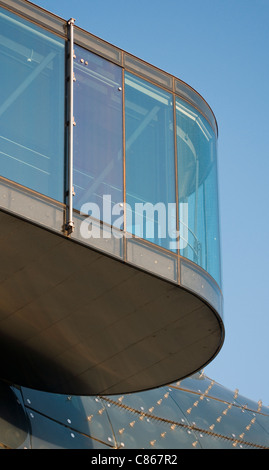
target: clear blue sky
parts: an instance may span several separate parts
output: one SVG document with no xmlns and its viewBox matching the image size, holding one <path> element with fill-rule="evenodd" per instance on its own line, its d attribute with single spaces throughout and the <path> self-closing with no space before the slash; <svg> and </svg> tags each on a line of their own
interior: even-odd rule
<svg viewBox="0 0 269 470">
<path fill-rule="evenodd" d="M 269 0 L 97 0 L 39 0 L 32 2 L 67 20 L 71 17 L 76 18 L 76 25 L 178 77 L 196 89 L 207 101 L 215 113 L 219 128 L 219 176 L 222 243 L 223 286 L 225 305 L 226 338 L 221 352 L 205 370 L 206 375 L 233 390 L 238 387 L 241 394 L 256 401 L 262 399 L 264 405 L 269 405 L 269 375 L 268 371 L 269 349 L 269 308 L 268 304 L 269 280 L 269 223 L 268 219 L 269 189 L 269 37 Z"/>
</svg>

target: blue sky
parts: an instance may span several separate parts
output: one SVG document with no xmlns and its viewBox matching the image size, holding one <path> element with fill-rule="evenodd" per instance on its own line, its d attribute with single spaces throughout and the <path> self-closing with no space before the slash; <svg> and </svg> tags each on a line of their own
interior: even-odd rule
<svg viewBox="0 0 269 470">
<path fill-rule="evenodd" d="M 219 183 L 222 242 L 222 262 L 224 302 L 224 317 L 226 329 L 225 343 L 220 353 L 204 371 L 208 376 L 230 389 L 238 388 L 241 394 L 256 401 L 261 399 L 264 405 L 269 405 L 269 376 L 268 371 L 269 349 L 269 308 L 268 304 L 269 230 L 268 212 L 269 196 L 269 152 L 268 147 L 269 127 L 269 0 L 123 0 L 39 0 L 32 2 L 67 20 L 71 17 L 76 18 L 76 25 L 185 81 L 204 97 L 215 113 L 219 128 Z"/>
</svg>

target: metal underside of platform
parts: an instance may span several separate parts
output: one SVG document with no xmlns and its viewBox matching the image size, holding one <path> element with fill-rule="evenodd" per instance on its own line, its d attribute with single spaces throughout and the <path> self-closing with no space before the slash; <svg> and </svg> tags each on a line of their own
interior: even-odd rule
<svg viewBox="0 0 269 470">
<path fill-rule="evenodd" d="M 203 367 L 214 358 L 222 345 L 223 333 L 219 317 L 205 302 L 181 287 L 90 248 L 5 212 L 0 211 L 0 260 L 0 378 L 13 384 L 50 392 L 81 395 L 115 394 L 132 392 L 149 389 L 186 377 Z"/>
</svg>

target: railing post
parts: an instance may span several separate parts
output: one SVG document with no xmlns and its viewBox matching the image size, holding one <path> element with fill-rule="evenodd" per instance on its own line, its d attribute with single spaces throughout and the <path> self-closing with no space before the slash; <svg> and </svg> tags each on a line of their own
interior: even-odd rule
<svg viewBox="0 0 269 470">
<path fill-rule="evenodd" d="M 75 20 L 72 18 L 67 22 L 68 28 L 68 52 L 69 56 L 68 65 L 69 72 L 68 83 L 68 187 L 67 191 L 68 197 L 67 209 L 66 226 L 66 230 L 69 236 L 74 230 L 73 211 L 73 197 L 74 193 L 73 182 L 73 133 L 74 121 L 73 92 L 74 70 L 73 64 L 74 46 L 74 34 L 73 29 Z"/>
</svg>

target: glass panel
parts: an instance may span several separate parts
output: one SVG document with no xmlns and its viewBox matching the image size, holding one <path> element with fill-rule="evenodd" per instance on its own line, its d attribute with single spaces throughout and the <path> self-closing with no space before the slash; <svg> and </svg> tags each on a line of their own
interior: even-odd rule
<svg viewBox="0 0 269 470">
<path fill-rule="evenodd" d="M 113 437 L 113 432 L 104 405 L 99 397 L 77 396 L 70 396 L 44 392 L 27 388 L 23 388 L 23 392 L 25 399 L 26 406 L 30 406 L 33 413 L 37 412 L 65 426 L 68 426 L 79 433 L 92 438 L 97 439 L 111 446 L 115 445 Z"/>
<path fill-rule="evenodd" d="M 174 250 L 176 224 L 175 219 L 176 212 L 175 207 L 175 171 L 173 125 L 173 105 L 172 96 L 163 90 L 129 73 L 125 73 L 125 106 L 126 128 L 126 174 L 127 230 L 137 236 L 146 239 L 167 249 Z"/>
<path fill-rule="evenodd" d="M 167 401 L 164 395 L 159 397 L 158 401 L 155 401 L 156 392 L 152 391 L 142 395 L 138 394 L 130 395 L 127 400 L 123 399 L 123 403 L 128 402 L 128 405 L 121 405 L 121 397 L 119 397 L 118 402 L 114 401 L 107 403 L 109 418 L 113 427 L 118 448 L 125 449 L 185 449 L 192 448 L 192 444 L 196 439 L 195 433 L 189 427 L 182 423 L 183 415 L 176 404 L 173 400 L 169 400 L 169 405 L 166 404 Z M 166 419 L 166 415 L 172 417 Z"/>
<path fill-rule="evenodd" d="M 220 254 L 218 194 L 217 169 L 216 142 L 214 132 L 206 120 L 193 108 L 185 102 L 177 99 L 176 103 L 177 131 L 178 175 L 179 213 L 180 222 L 185 228 L 184 239 L 181 240 L 180 249 L 180 254 L 202 267 L 220 284 Z"/>
<path fill-rule="evenodd" d="M 78 210 L 88 214 L 111 225 L 116 224 L 116 220 L 120 218 L 123 199 L 123 141 L 122 118 L 122 69 L 106 60 L 76 45 L 75 47 L 74 72 L 75 76 L 74 91 L 74 116 L 75 120 L 74 135 L 74 207 Z M 120 225 L 122 229 L 123 216 Z"/>
<path fill-rule="evenodd" d="M 65 44 L 64 40 L 0 8 L 0 57 L 1 63 L 0 86 L 0 174 L 5 177 L 52 198 L 62 202 L 64 195 L 64 130 Z"/>
<path fill-rule="evenodd" d="M 62 425 L 52 419 L 50 419 L 34 411 L 29 411 L 29 419 L 31 426 L 32 433 L 31 440 L 32 444 L 31 448 L 34 449 L 108 449 L 112 446 L 108 446 L 101 441 L 94 439 L 73 430 L 72 427 L 67 427 L 66 425 Z"/>
<path fill-rule="evenodd" d="M 207 118 L 215 132 L 216 136 L 218 132 L 216 120 L 214 115 L 210 107 L 200 95 L 193 89 L 188 85 L 180 80 L 176 79 L 175 82 L 175 90 L 182 98 L 187 100 L 201 111 Z"/>
</svg>

